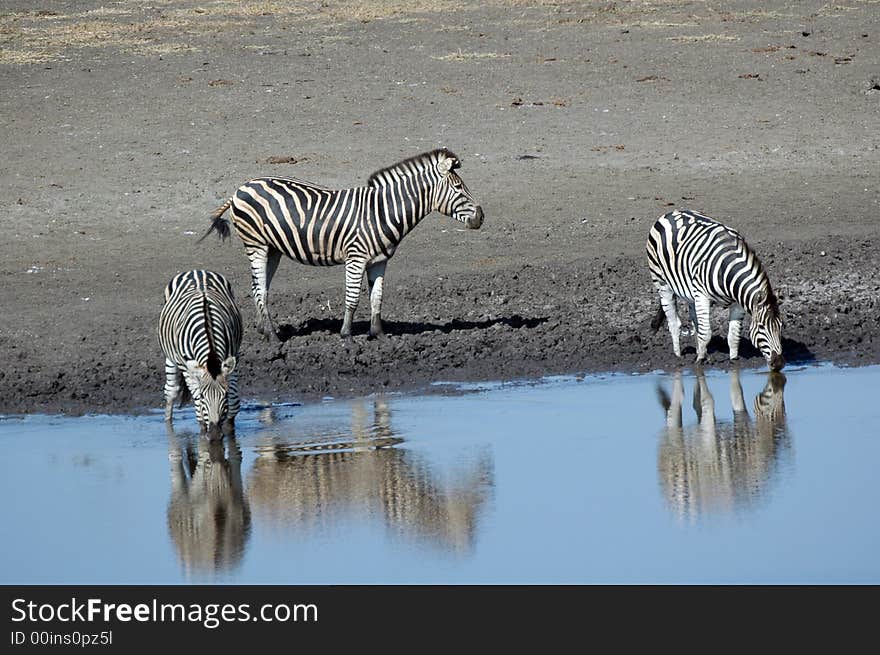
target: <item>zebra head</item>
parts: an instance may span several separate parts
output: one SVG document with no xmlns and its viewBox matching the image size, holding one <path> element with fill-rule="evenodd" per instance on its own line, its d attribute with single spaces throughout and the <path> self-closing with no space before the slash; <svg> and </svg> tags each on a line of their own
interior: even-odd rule
<svg viewBox="0 0 880 655">
<path fill-rule="evenodd" d="M 193 396 L 195 402 L 197 419 L 201 426 L 203 431 L 207 431 L 209 440 L 222 437 L 221 428 L 222 423 L 226 421 L 228 416 L 228 403 L 229 377 L 236 365 L 236 356 L 231 356 L 221 362 L 209 356 L 208 366 L 201 365 L 195 360 L 186 361 L 188 378 L 195 383 L 197 389 Z"/>
<path fill-rule="evenodd" d="M 777 424 L 784 420 L 785 416 L 784 388 L 787 380 L 784 374 L 774 370 L 769 373 L 765 387 L 756 397 L 754 401 L 754 410 L 756 419 Z"/>
<path fill-rule="evenodd" d="M 769 289 L 758 301 L 756 309 L 752 312 L 752 316 L 749 335 L 754 346 L 762 353 L 771 370 L 778 371 L 784 367 L 785 361 L 782 355 L 781 338 L 782 321 L 779 313 L 777 297 Z"/>
<path fill-rule="evenodd" d="M 471 229 L 479 229 L 483 221 L 483 210 L 476 202 L 459 175 L 455 171 L 461 166 L 458 157 L 446 150 L 440 150 L 436 165 L 436 170 L 439 176 L 439 183 L 435 192 L 435 206 L 436 210 L 461 222 Z"/>
</svg>

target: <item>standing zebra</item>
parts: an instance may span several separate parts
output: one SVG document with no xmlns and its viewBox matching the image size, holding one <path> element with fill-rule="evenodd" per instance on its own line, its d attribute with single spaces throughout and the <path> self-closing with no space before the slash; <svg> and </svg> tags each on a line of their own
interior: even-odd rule
<svg viewBox="0 0 880 655">
<path fill-rule="evenodd" d="M 160 313 L 158 327 L 158 339 L 165 356 L 165 420 L 171 423 L 173 403 L 179 399 L 181 407 L 191 396 L 195 405 L 196 416 L 203 432 L 207 430 L 209 438 L 220 437 L 220 426 L 225 420 L 228 430 L 234 429 L 234 419 L 240 409 L 235 368 L 242 337 L 241 315 L 235 303 L 231 285 L 225 277 L 217 273 L 203 270 L 192 270 L 177 275 L 169 283 L 164 292 L 165 303 Z"/>
<path fill-rule="evenodd" d="M 667 320 L 676 356 L 681 356 L 680 335 L 681 323 L 676 310 L 675 297 L 688 301 L 691 318 L 697 335 L 697 363 L 705 363 L 711 332 L 709 318 L 711 301 L 729 308 L 728 342 L 731 360 L 737 360 L 742 321 L 746 311 L 751 315 L 749 335 L 752 342 L 760 351 L 772 370 L 780 370 L 784 365 L 781 346 L 781 322 L 777 299 L 772 290 L 768 276 L 756 255 L 737 231 L 697 212 L 688 210 L 675 210 L 660 217 L 650 230 L 646 246 L 648 263 L 653 282 L 660 296 L 661 307 L 651 325 L 655 331 Z"/>
<path fill-rule="evenodd" d="M 258 314 L 259 331 L 271 339 L 278 339 L 268 309 L 268 289 L 283 254 L 304 264 L 324 266 L 345 264 L 345 312 L 341 335 L 349 338 L 365 270 L 368 278 L 371 309 L 370 336 L 382 335 L 381 306 L 386 264 L 404 237 L 423 218 L 435 210 L 466 224 L 468 228 L 479 229 L 483 220 L 483 213 L 455 170 L 460 166 L 459 159 L 447 149 L 438 149 L 406 160 L 371 174 L 366 186 L 348 189 L 331 189 L 291 178 L 261 178 L 252 180 L 239 187 L 235 194 L 211 215 L 212 225 L 202 239 L 216 229 L 222 240 L 230 235 L 229 221 L 222 216 L 231 206 L 233 226 L 244 244 L 251 268 L 253 297 Z"/>
</svg>

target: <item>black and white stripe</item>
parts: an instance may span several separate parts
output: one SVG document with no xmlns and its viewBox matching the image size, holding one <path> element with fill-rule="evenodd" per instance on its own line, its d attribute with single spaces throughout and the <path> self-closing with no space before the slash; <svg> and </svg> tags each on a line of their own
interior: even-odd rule
<svg viewBox="0 0 880 655">
<path fill-rule="evenodd" d="M 666 415 L 666 423 L 658 448 L 657 467 L 663 494 L 669 506 L 683 521 L 696 522 L 713 514 L 751 507 L 765 496 L 780 466 L 791 453 L 791 437 L 787 425 L 784 396 L 785 377 L 781 372 L 770 371 L 764 389 L 753 399 L 754 418 L 750 417 L 737 367 L 733 367 L 730 373 L 729 394 L 733 415 L 731 420 L 716 416 L 715 402 L 704 372 L 698 370 L 693 391 L 693 407 L 697 416 L 697 424 L 684 427 L 682 414 L 685 397 L 683 378 L 679 370 L 673 374 L 671 395 L 659 384 L 657 389 L 659 398 Z"/>
<path fill-rule="evenodd" d="M 656 330 L 666 319 L 672 337 L 674 353 L 681 356 L 680 336 L 681 323 L 676 310 L 675 297 L 684 299 L 689 305 L 690 313 L 697 336 L 697 363 L 706 361 L 707 348 L 711 335 L 710 304 L 714 302 L 729 308 L 728 342 L 731 360 L 737 360 L 742 321 L 747 311 L 751 316 L 749 338 L 765 358 L 772 370 L 780 370 L 784 365 L 781 344 L 781 321 L 776 297 L 772 290 L 767 274 L 758 258 L 739 233 L 711 218 L 692 210 L 675 210 L 660 217 L 650 230 L 646 246 L 649 269 L 655 286 L 660 296 L 661 307 L 652 325 Z"/>
<path fill-rule="evenodd" d="M 371 400 L 352 403 L 351 430 L 341 430 L 337 420 L 324 424 L 314 420 L 303 420 L 295 433 L 272 426 L 254 437 L 256 458 L 250 471 L 247 488 L 250 502 L 260 513 L 289 524 L 300 534 L 325 524 L 335 513 L 354 511 L 382 520 L 392 534 L 424 540 L 432 546 L 459 552 L 472 550 L 486 503 L 491 499 L 494 482 L 494 473 L 491 460 L 485 453 L 463 467 L 456 467 L 454 475 L 439 475 L 425 458 L 414 454 L 411 449 L 393 447 L 404 440 L 393 427 L 391 406 L 381 394 Z"/>
<path fill-rule="evenodd" d="M 212 214 L 212 225 L 207 234 L 216 229 L 223 239 L 230 234 L 229 223 L 222 216 L 231 207 L 232 223 L 243 242 L 250 262 L 253 295 L 257 310 L 260 330 L 264 335 L 277 339 L 268 309 L 268 289 L 283 254 L 304 264 L 324 266 L 344 264 L 346 273 L 345 313 L 341 334 L 350 337 L 352 320 L 359 298 L 363 276 L 367 273 L 371 306 L 370 335 L 382 334 L 381 307 L 386 264 L 404 237 L 420 220 L 433 211 L 438 211 L 476 229 L 482 225 L 483 213 L 455 170 L 460 166 L 459 158 L 444 148 L 411 158 L 372 174 L 366 186 L 347 189 L 331 189 L 291 178 L 258 178 L 243 184 L 231 198 Z"/>
<path fill-rule="evenodd" d="M 251 513 L 241 476 L 242 452 L 235 439 L 228 440 L 225 450 L 222 440 L 209 440 L 203 435 L 196 440 L 178 438 L 172 431 L 169 435 L 168 457 L 170 466 L 171 492 L 167 508 L 167 520 L 168 532 L 186 575 L 202 576 L 234 570 L 242 561 L 251 530 Z"/>
<path fill-rule="evenodd" d="M 189 398 L 193 399 L 197 419 L 203 431 L 208 431 L 209 436 L 218 436 L 223 422 L 230 429 L 239 410 L 239 400 L 235 368 L 242 337 L 241 315 L 235 303 L 231 285 L 225 277 L 217 273 L 203 270 L 192 270 L 176 275 L 165 288 L 165 303 L 160 313 L 158 327 L 158 339 L 165 356 L 165 417 L 170 423 L 174 401 L 179 400 L 181 405 Z"/>
<path fill-rule="evenodd" d="M 787 379 L 781 372 L 772 371 L 763 390 L 755 397 L 753 408 L 756 421 L 760 430 L 776 431 L 781 426 L 785 425 L 786 412 L 784 398 L 784 389 Z"/>
</svg>

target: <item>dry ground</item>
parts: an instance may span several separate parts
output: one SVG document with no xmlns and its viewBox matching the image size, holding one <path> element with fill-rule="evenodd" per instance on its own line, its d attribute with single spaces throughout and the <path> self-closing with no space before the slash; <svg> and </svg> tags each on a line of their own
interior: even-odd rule
<svg viewBox="0 0 880 655">
<path fill-rule="evenodd" d="M 739 228 L 764 260 L 782 301 L 788 359 L 856 364 L 880 362 L 878 251 L 880 124 L 880 4 L 877 0 L 803 1 L 434 2 L 60 1 L 12 1 L 0 7 L 0 182 L 7 198 L 0 261 L 0 341 L 6 361 L 0 372 L 0 412 L 129 412 L 161 405 L 162 359 L 154 334 L 163 285 L 179 270 L 208 266 L 232 277 L 247 322 L 240 380 L 246 398 L 289 399 L 420 387 L 434 380 L 496 379 L 605 370 L 641 371 L 676 366 L 666 334 L 647 329 L 656 303 L 643 258 L 644 239 L 655 217 L 675 206 L 696 208 Z M 247 179 L 264 175 L 291 175 L 338 187 L 359 185 L 376 169 L 441 145 L 463 159 L 462 175 L 487 212 L 480 232 L 463 231 L 449 219 L 433 214 L 407 238 L 389 265 L 384 313 L 389 337 L 366 341 L 367 301 L 359 307 L 359 335 L 346 344 L 339 339 L 344 271 L 283 262 L 272 289 L 272 309 L 288 340 L 280 349 L 264 345 L 254 329 L 246 260 L 239 241 L 194 243 L 208 226 L 207 215 Z M 723 366 L 725 345 L 720 340 L 714 361 Z M 763 365 L 752 350 L 744 365 Z"/>
</svg>

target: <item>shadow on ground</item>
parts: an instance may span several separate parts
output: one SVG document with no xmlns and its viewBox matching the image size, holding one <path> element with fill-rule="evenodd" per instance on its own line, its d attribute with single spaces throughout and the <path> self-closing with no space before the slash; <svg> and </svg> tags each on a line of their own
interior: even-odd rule
<svg viewBox="0 0 880 655">
<path fill-rule="evenodd" d="M 383 327 L 386 335 L 413 335 L 438 331 L 448 334 L 453 331 L 472 330 L 485 330 L 497 325 L 501 325 L 515 329 L 527 328 L 532 329 L 548 321 L 549 317 L 526 318 L 519 315 L 480 321 L 471 321 L 455 319 L 442 324 L 438 323 L 400 321 L 383 321 Z M 278 332 L 280 339 L 285 342 L 292 338 L 322 333 L 338 334 L 341 330 L 342 319 L 319 319 L 311 318 L 297 326 L 286 324 L 280 326 Z M 369 333 L 369 321 L 354 321 L 352 331 L 355 336 Z"/>
<path fill-rule="evenodd" d="M 783 337 L 782 342 L 783 356 L 788 364 L 804 364 L 816 361 L 816 356 L 805 343 L 794 339 Z M 709 357 L 717 361 L 722 357 L 727 360 L 729 353 L 729 348 L 725 337 L 714 335 L 710 340 L 708 348 Z M 759 350 L 747 339 L 742 339 L 740 344 L 739 355 L 741 359 L 764 359 Z M 691 346 L 684 349 L 685 354 L 696 354 L 695 348 Z"/>
</svg>

